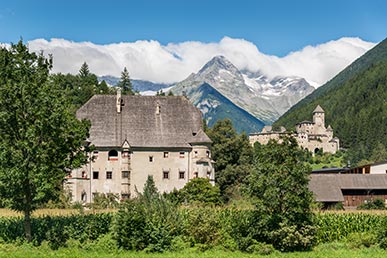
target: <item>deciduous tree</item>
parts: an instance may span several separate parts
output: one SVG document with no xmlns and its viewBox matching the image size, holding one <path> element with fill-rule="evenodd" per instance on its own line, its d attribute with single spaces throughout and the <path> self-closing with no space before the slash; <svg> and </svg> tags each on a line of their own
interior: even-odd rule
<svg viewBox="0 0 387 258">
<path fill-rule="evenodd" d="M 252 151 L 252 147 L 249 142 L 248 137 L 244 134 L 238 135 L 233 126 L 231 120 L 226 119 L 217 121 L 212 128 L 206 130 L 206 132 L 213 142 L 212 147 L 212 157 L 215 162 L 216 182 L 220 189 L 223 197 L 226 201 L 230 198 L 234 189 L 237 188 L 250 172 L 253 153 Z"/>
<path fill-rule="evenodd" d="M 249 177 L 246 186 L 247 192 L 253 199 L 259 216 L 257 229 L 261 235 L 264 235 L 265 241 L 269 241 L 279 249 L 288 251 L 309 249 L 313 244 L 312 212 L 311 207 L 313 199 L 312 193 L 308 190 L 308 185 L 311 168 L 303 162 L 301 158 L 304 154 L 293 137 L 284 137 L 280 143 L 271 139 L 268 144 L 259 146 L 256 149 L 254 160 L 254 167 L 253 171 Z"/>
<path fill-rule="evenodd" d="M 30 53 L 27 47 L 20 40 L 19 43 L 8 48 L 0 48 L 0 170 L 0 195 L 5 201 L 8 207 L 16 211 L 23 212 L 26 240 L 31 241 L 31 213 L 41 205 L 57 197 L 67 170 L 81 165 L 85 157 L 82 146 L 88 134 L 88 123 L 77 120 L 69 108 L 70 104 L 63 94 L 63 90 L 59 88 L 55 84 L 48 80 L 49 71 L 52 65 L 52 58 L 45 58 L 42 54 Z"/>
</svg>

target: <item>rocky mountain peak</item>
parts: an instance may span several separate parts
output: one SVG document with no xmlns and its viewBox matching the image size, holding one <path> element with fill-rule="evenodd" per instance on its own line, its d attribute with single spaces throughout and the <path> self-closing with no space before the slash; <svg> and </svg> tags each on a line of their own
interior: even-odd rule
<svg viewBox="0 0 387 258">
<path fill-rule="evenodd" d="M 240 71 L 225 57 L 220 55 L 214 57 L 208 62 L 203 66 L 197 74 L 199 75 L 218 73 L 222 70 L 224 70 L 236 75 L 240 75 Z"/>
</svg>

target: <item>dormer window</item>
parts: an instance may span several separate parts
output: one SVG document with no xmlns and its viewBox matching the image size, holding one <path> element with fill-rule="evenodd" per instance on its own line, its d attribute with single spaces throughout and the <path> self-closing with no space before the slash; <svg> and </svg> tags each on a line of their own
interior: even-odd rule
<svg viewBox="0 0 387 258">
<path fill-rule="evenodd" d="M 114 150 L 110 150 L 108 153 L 108 160 L 118 160 L 118 151 Z"/>
<path fill-rule="evenodd" d="M 157 102 L 156 110 L 156 114 L 160 114 L 161 112 L 161 107 Z"/>
</svg>

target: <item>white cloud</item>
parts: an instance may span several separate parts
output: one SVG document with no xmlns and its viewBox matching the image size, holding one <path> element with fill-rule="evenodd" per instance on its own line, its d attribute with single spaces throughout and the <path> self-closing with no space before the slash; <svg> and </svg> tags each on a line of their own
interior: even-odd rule
<svg viewBox="0 0 387 258">
<path fill-rule="evenodd" d="M 224 37 L 220 42 L 208 43 L 193 41 L 163 45 L 156 41 L 141 41 L 103 45 L 99 45 L 88 42 L 74 42 L 63 39 L 53 39 L 49 41 L 42 39 L 33 40 L 29 42 L 30 49 L 34 51 L 43 50 L 46 54 L 51 53 L 54 57 L 54 67 L 53 72 L 71 73 L 76 74 L 84 61 L 88 62 L 91 72 L 100 75 L 110 75 L 119 76 L 124 67 L 128 68 L 131 78 L 147 80 L 155 82 L 176 82 L 184 79 L 193 72 L 197 72 L 202 66 L 214 56 L 223 55 L 240 69 L 247 69 L 254 72 L 259 70 L 271 77 L 278 75 L 289 75 L 303 77 L 309 81 L 320 85 L 330 79 L 353 61 L 375 45 L 374 43 L 366 42 L 358 38 L 343 38 L 314 46 L 306 46 L 302 50 L 291 53 L 281 58 L 264 54 L 252 43 L 247 40 Z"/>
</svg>

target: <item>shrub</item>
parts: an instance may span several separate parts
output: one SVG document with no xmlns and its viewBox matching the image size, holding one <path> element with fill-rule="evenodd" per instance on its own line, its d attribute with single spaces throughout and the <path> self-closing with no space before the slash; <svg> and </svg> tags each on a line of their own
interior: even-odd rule
<svg viewBox="0 0 387 258">
<path fill-rule="evenodd" d="M 376 235 L 377 241 L 379 245 L 382 249 L 387 249 L 387 218 L 385 217 L 381 220 L 380 226 L 377 231 L 377 237 Z"/>
<path fill-rule="evenodd" d="M 254 244 L 249 246 L 246 251 L 249 253 L 252 253 L 262 255 L 269 255 L 275 251 L 275 248 L 272 246 L 274 245 L 263 243 L 258 242 Z"/>
<path fill-rule="evenodd" d="M 271 242 L 275 248 L 281 251 L 301 251 L 310 250 L 314 246 L 316 242 L 315 235 L 316 228 L 310 225 L 306 225 L 304 226 L 298 227 L 294 225 L 289 226 L 285 224 L 281 224 L 281 228 L 273 231 L 269 233 L 269 238 Z"/>
<path fill-rule="evenodd" d="M 87 205 L 91 208 L 94 209 L 102 209 L 113 208 L 117 208 L 119 204 L 118 199 L 118 194 L 109 193 L 103 194 L 105 193 L 98 193 L 94 196 L 93 201 L 93 203 Z"/>
<path fill-rule="evenodd" d="M 196 208 L 184 209 L 182 215 L 183 215 L 182 220 L 183 223 L 182 228 L 183 236 L 187 239 L 194 245 L 202 245 L 202 249 L 209 248 L 214 246 L 219 243 L 221 227 L 219 217 L 219 210 L 213 208 L 205 207 L 194 207 Z"/>
<path fill-rule="evenodd" d="M 376 235 L 370 232 L 355 232 L 357 233 L 352 233 L 348 235 L 347 240 L 348 243 L 351 248 L 354 248 L 371 247 L 371 246 L 376 244 L 377 243 L 377 239 Z"/>
<path fill-rule="evenodd" d="M 162 252 L 171 248 L 172 240 L 179 234 L 180 226 L 179 214 L 175 205 L 174 205 L 156 191 L 157 189 L 154 184 L 153 178 L 149 177 L 145 185 L 143 194 L 138 193 L 138 198 L 124 202 L 115 217 L 113 225 L 113 237 L 117 242 L 118 246 L 128 250 L 144 250 L 148 252 Z"/>
<path fill-rule="evenodd" d="M 365 210 L 376 209 L 381 210 L 385 209 L 385 204 L 383 200 L 379 199 L 375 199 L 373 200 L 369 200 L 366 202 L 362 204 L 357 207 L 358 210 Z"/>
<path fill-rule="evenodd" d="M 36 245 L 40 245 L 43 241 L 47 241 L 49 246 L 54 249 L 61 247 L 66 245 L 66 241 L 71 238 L 83 242 L 90 240 L 94 240 L 103 235 L 109 233 L 112 215 L 108 213 L 103 213 L 99 214 L 62 216 L 49 216 L 34 218 L 31 221 L 33 231 L 32 238 L 32 242 Z M 24 238 L 23 218 L 0 218 L 0 238 L 4 240 L 6 243 L 15 242 Z"/>
</svg>

